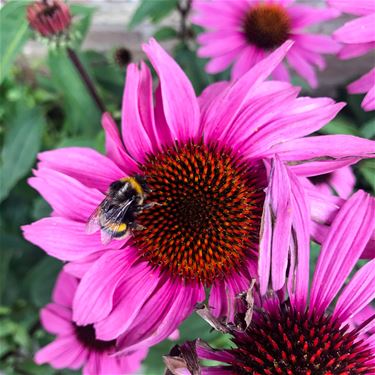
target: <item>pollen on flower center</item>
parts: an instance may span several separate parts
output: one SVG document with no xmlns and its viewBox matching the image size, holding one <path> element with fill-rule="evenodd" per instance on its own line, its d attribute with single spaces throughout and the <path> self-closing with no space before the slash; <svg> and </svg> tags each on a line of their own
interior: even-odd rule
<svg viewBox="0 0 375 375">
<path fill-rule="evenodd" d="M 148 188 L 152 190 L 147 197 L 147 202 L 155 202 L 160 204 L 144 210 L 137 217 L 137 221 L 144 229 L 134 232 L 134 241 L 142 256 L 154 266 L 158 266 L 173 275 L 189 280 L 195 280 L 209 285 L 217 278 L 223 278 L 232 271 L 239 272 L 243 261 L 255 250 L 258 240 L 264 195 L 264 181 L 263 170 L 260 166 L 250 165 L 236 159 L 231 152 L 212 145 L 190 143 L 178 144 L 148 158 L 141 168 L 146 178 Z"/>
<path fill-rule="evenodd" d="M 236 359 L 232 364 L 235 374 L 263 374 L 270 375 L 279 374 L 302 375 L 332 375 L 339 374 L 346 375 L 369 374 L 375 372 L 375 368 L 371 361 L 371 349 L 359 339 L 356 331 L 349 332 L 348 326 L 340 327 L 340 322 L 327 315 L 311 315 L 307 312 L 300 314 L 291 309 L 287 303 L 282 306 L 280 313 L 275 314 L 263 313 L 260 319 L 252 322 L 244 335 L 234 333 L 234 342 L 238 348 L 230 350 Z"/>
<path fill-rule="evenodd" d="M 288 39 L 290 28 L 290 20 L 288 15 L 283 7 L 277 4 L 259 4 L 249 10 L 244 19 L 243 26 L 243 30 L 246 38 L 249 43 L 254 45 L 259 48 L 267 50 L 278 47 Z"/>
<path fill-rule="evenodd" d="M 104 341 L 96 339 L 96 335 L 95 330 L 93 324 L 89 325 L 83 326 L 74 325 L 76 337 L 81 344 L 88 349 L 93 350 L 100 352 L 106 351 L 114 348 L 115 346 L 116 340 Z"/>
</svg>

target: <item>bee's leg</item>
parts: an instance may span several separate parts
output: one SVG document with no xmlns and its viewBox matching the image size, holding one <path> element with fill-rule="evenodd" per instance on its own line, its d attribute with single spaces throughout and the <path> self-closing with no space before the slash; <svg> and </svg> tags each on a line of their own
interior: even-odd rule
<svg viewBox="0 0 375 375">
<path fill-rule="evenodd" d="M 162 206 L 162 204 L 157 202 L 151 202 L 149 203 L 148 203 L 142 206 L 140 206 L 140 210 L 148 209 L 153 207 L 156 206 Z"/>
<path fill-rule="evenodd" d="M 131 227 L 132 232 L 134 230 L 138 230 L 138 231 L 146 229 L 145 227 L 137 223 L 129 223 L 129 224 Z"/>
</svg>

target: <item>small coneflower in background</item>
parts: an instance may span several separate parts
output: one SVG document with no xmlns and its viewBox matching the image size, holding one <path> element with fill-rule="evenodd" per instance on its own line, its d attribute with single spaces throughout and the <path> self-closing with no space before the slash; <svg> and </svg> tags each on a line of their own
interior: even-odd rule
<svg viewBox="0 0 375 375">
<path fill-rule="evenodd" d="M 370 304 L 375 297 L 375 260 L 371 260 L 356 271 L 349 282 L 345 283 L 349 275 L 355 270 L 356 264 L 375 226 L 375 200 L 360 190 L 348 200 L 338 213 L 322 246 L 309 292 L 309 266 L 308 257 L 298 261 L 300 270 L 295 279 L 292 274 L 285 287 L 288 297 L 268 289 L 265 294 L 259 293 L 259 289 L 251 296 L 252 290 L 247 297 L 248 307 L 246 314 L 239 313 L 236 321 L 229 325 L 222 324 L 205 312 L 204 316 L 214 327 L 231 334 L 235 348 L 215 350 L 201 341 L 188 343 L 173 349 L 170 356 L 164 358 L 171 374 L 235 375 L 275 375 L 279 374 L 300 375 L 367 375 L 375 373 L 375 337 L 374 332 L 375 314 Z M 206 367 L 200 365 L 199 359 L 206 359 L 221 362 L 221 365 Z M 268 274 L 265 280 L 261 271 L 259 277 L 260 284 L 268 284 Z"/>
<path fill-rule="evenodd" d="M 70 27 L 72 18 L 70 10 L 67 4 L 61 0 L 41 0 L 32 2 L 27 8 L 27 17 L 30 27 L 43 37 L 55 40 L 66 38 Z"/>
<path fill-rule="evenodd" d="M 344 105 L 329 98 L 297 98 L 299 90 L 287 82 L 265 81 L 287 53 L 292 43 L 285 43 L 235 82 L 222 82 L 209 86 L 198 99 L 190 82 L 179 66 L 154 39 L 142 46 L 159 77 L 159 85 L 154 93 L 150 70 L 145 63 L 128 65 L 123 101 L 122 138 L 109 114 L 103 115 L 103 124 L 106 134 L 107 157 L 89 148 L 64 148 L 41 153 L 35 176 L 28 181 L 52 206 L 54 215 L 23 227 L 24 236 L 52 256 L 67 262 L 65 270 L 81 278 L 73 304 L 73 320 L 80 325 L 94 324 L 99 340 L 111 340 L 118 337 L 119 348 L 128 351 L 155 344 L 168 337 L 193 310 L 196 303 L 205 300 L 205 287 L 209 292 L 209 304 L 216 314 L 233 318 L 232 302 L 257 274 L 258 253 L 266 268 L 271 243 L 278 247 L 274 267 L 269 267 L 274 289 L 280 289 L 284 284 L 287 269 L 294 270 L 295 264 L 288 267 L 288 257 L 305 256 L 304 241 L 310 234 L 300 218 L 301 207 L 314 205 L 300 183 L 308 177 L 330 172 L 375 154 L 375 142 L 348 135 L 306 137 L 328 123 Z M 86 228 L 89 218 L 103 200 L 110 184 L 128 176 L 144 176 L 149 191 L 144 203 L 151 205 L 138 213 L 135 220 L 140 229 L 129 232 L 125 238 L 102 243 L 100 232 L 88 234 Z M 259 254 L 259 240 L 262 248 Z"/>
<path fill-rule="evenodd" d="M 78 369 L 83 368 L 83 375 L 110 375 L 133 374 L 139 369 L 141 362 L 147 354 L 147 349 L 142 349 L 127 356 L 113 356 L 116 344 L 116 340 L 104 341 L 96 339 L 94 325 L 79 326 L 74 323 L 72 319 L 72 306 L 73 300 L 78 284 L 78 280 L 74 277 L 62 271 L 57 278 L 52 297 L 52 302 L 47 305 L 41 310 L 40 317 L 42 325 L 47 332 L 57 336 L 55 340 L 37 352 L 35 356 L 35 363 L 40 364 L 47 363 L 57 369 L 67 368 L 72 369 Z"/>
<path fill-rule="evenodd" d="M 344 46 L 339 53 L 340 59 L 348 59 L 364 55 L 375 49 L 375 2 L 372 0 L 358 0 L 354 1 L 348 0 L 327 0 L 329 5 L 336 8 L 341 11 L 346 13 L 355 15 L 360 17 L 346 23 L 333 34 L 336 40 L 344 44 Z M 361 105 L 365 111 L 375 110 L 375 67 L 370 71 L 348 86 L 349 93 L 356 94 L 367 93 Z"/>
<path fill-rule="evenodd" d="M 292 1 L 276 0 L 272 1 L 252 0 L 234 0 L 230 1 L 212 0 L 194 0 L 193 9 L 197 12 L 192 18 L 194 23 L 204 28 L 205 32 L 199 35 L 197 39 L 201 46 L 198 50 L 198 56 L 211 58 L 206 67 L 207 73 L 218 73 L 224 70 L 233 63 L 231 74 L 234 79 L 239 77 L 276 48 L 280 46 L 287 40 L 291 40 L 295 42 L 293 46 L 288 52 L 286 59 L 290 67 L 308 82 L 311 87 L 316 87 L 318 83 L 315 68 L 325 69 L 325 61 L 321 54 L 332 54 L 338 52 L 340 45 L 327 35 L 308 33 L 305 28 L 339 16 L 336 10 L 312 7 L 305 5 L 297 5 Z M 290 81 L 289 73 L 285 63 L 281 63 L 272 73 L 274 79 L 286 81 Z"/>
</svg>

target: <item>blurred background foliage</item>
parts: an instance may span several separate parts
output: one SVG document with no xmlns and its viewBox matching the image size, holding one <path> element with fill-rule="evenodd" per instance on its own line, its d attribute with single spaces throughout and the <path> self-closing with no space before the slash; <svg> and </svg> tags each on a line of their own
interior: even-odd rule
<svg viewBox="0 0 375 375">
<path fill-rule="evenodd" d="M 100 123 L 100 113 L 63 49 L 50 48 L 45 58 L 29 61 L 24 59 L 21 53 L 24 45 L 29 39 L 35 37 L 28 27 L 25 15 L 27 1 L 9 1 L 0 9 L 0 44 L 1 48 L 0 73 L 0 136 L 2 144 L 0 171 L 1 190 L 0 194 L 1 214 L 0 218 L 1 236 L 0 271 L 0 372 L 7 374 L 35 374 L 42 375 L 75 373 L 67 370 L 57 371 L 47 366 L 38 366 L 33 363 L 33 355 L 39 347 L 49 342 L 53 338 L 42 330 L 38 318 L 38 310 L 49 301 L 56 275 L 62 267 L 62 263 L 50 257 L 24 240 L 21 235 L 20 226 L 48 215 L 51 209 L 26 182 L 41 150 L 72 146 L 92 147 L 104 153 L 104 137 Z M 169 46 L 172 54 L 190 78 L 198 94 L 210 83 L 229 78 L 229 72 L 214 76 L 207 75 L 203 69 L 205 61 L 196 57 L 195 36 L 200 32 L 199 28 L 191 26 L 188 21 L 189 3 L 176 0 L 142 0 L 127 27 L 132 28 L 142 23 L 153 23 L 155 27 L 155 37 Z M 125 68 L 115 64 L 112 51 L 104 53 L 80 49 L 89 27 L 95 8 L 73 4 L 75 42 L 74 47 L 109 110 L 119 123 Z M 371 138 L 375 137 L 375 120 L 372 113 L 364 113 L 360 107 L 362 96 L 347 96 L 344 85 L 338 88 L 339 100 L 347 101 L 348 105 L 337 118 L 321 130 L 322 134 L 350 134 Z M 199 336 L 215 346 L 228 345 L 228 338 L 210 331 L 209 326 L 194 314 L 181 326 L 179 342 Z M 140 373 L 154 375 L 163 373 L 162 355 L 167 353 L 174 344 L 168 340 L 152 348 Z M 354 166 L 358 187 L 375 193 L 375 160 L 365 160 Z M 177 28 L 169 25 L 158 26 L 160 22 L 173 12 L 180 18 Z M 315 244 L 312 248 L 312 262 L 315 262 L 319 247 Z M 303 92 L 314 97 L 314 93 L 303 87 Z"/>
</svg>

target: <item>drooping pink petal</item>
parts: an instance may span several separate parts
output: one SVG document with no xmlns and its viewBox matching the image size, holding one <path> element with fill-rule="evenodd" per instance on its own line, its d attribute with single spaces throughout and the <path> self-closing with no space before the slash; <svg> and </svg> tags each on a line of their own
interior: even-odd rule
<svg viewBox="0 0 375 375">
<path fill-rule="evenodd" d="M 206 64 L 205 68 L 206 72 L 210 74 L 215 74 L 220 72 L 226 69 L 235 59 L 238 55 L 240 51 L 239 50 L 235 50 L 223 55 L 213 58 Z"/>
<path fill-rule="evenodd" d="M 109 250 L 100 257 L 84 276 L 78 286 L 73 303 L 73 320 L 79 325 L 84 325 L 91 324 L 107 317 L 113 307 L 113 296 L 117 287 L 126 276 L 126 272 L 131 266 L 134 261 L 133 255 L 130 251 L 122 250 Z"/>
<path fill-rule="evenodd" d="M 284 286 L 287 267 L 290 242 L 291 228 L 293 218 L 291 204 L 291 190 L 290 181 L 286 167 L 277 156 L 272 161 L 272 166 L 269 179 L 269 184 L 266 191 L 266 197 L 265 204 L 269 201 L 270 207 L 264 207 L 265 213 L 262 224 L 262 235 L 260 242 L 259 276 L 261 288 L 261 293 L 266 293 L 269 277 L 268 271 L 270 272 L 272 289 L 276 291 L 280 289 Z M 266 256 L 270 258 L 270 266 L 268 265 L 269 261 Z M 272 232 L 272 240 L 269 239 Z M 266 234 L 266 239 L 262 238 Z M 268 227 L 271 223 L 271 228 Z"/>
<path fill-rule="evenodd" d="M 82 364 L 77 363 L 77 357 L 84 359 L 81 355 L 85 349 L 81 347 L 74 337 L 75 336 L 67 336 L 65 337 L 59 337 L 51 343 L 37 352 L 34 359 L 37 364 L 41 364 L 48 363 L 53 367 L 57 369 L 66 368 L 72 368 L 72 364 L 75 363 L 75 368 L 79 368 Z"/>
<path fill-rule="evenodd" d="M 246 41 L 242 34 L 238 32 L 225 32 L 219 39 L 216 37 L 208 43 L 203 43 L 203 45 L 198 49 L 197 54 L 198 56 L 203 58 L 208 57 L 215 57 L 232 52 L 232 51 L 241 49 L 246 47 Z"/>
<path fill-rule="evenodd" d="M 114 304 L 112 309 L 108 316 L 104 319 L 95 324 L 96 334 L 99 339 L 109 341 L 117 337 L 124 332 L 132 323 L 141 310 L 143 305 L 156 288 L 159 282 L 159 274 L 157 270 L 153 271 L 147 263 L 143 262 L 133 266 L 126 271 L 125 277 L 118 286 L 115 294 L 113 297 Z"/>
<path fill-rule="evenodd" d="M 285 65 L 285 64 L 281 62 L 274 70 L 272 74 L 273 79 L 283 81 L 290 82 L 290 75 L 288 69 Z"/>
<path fill-rule="evenodd" d="M 264 58 L 265 54 L 263 51 L 251 45 L 246 45 L 242 47 L 242 48 L 234 64 L 231 72 L 231 76 L 232 80 L 239 79 L 249 70 L 260 61 Z"/>
<path fill-rule="evenodd" d="M 213 120 L 206 124 L 204 136 L 205 136 L 206 141 L 225 139 L 226 133 L 224 130 L 229 130 L 236 117 L 243 109 L 244 105 L 252 95 L 252 91 L 258 84 L 262 82 L 271 74 L 273 70 L 281 61 L 291 46 L 293 42 L 287 41 L 278 49 L 256 65 L 248 72 L 243 77 L 232 83 L 224 95 L 217 101 L 216 105 L 211 107 L 211 110 L 215 112 L 215 116 L 207 116 Z"/>
<path fill-rule="evenodd" d="M 122 356 L 118 357 L 123 373 L 127 373 L 131 374 L 136 373 L 140 366 L 142 361 L 146 358 L 148 352 L 148 348 L 144 348 L 139 350 L 125 356 Z"/>
<path fill-rule="evenodd" d="M 361 104 L 362 108 L 366 111 L 370 111 L 375 110 L 375 86 L 373 86 L 368 92 L 365 97 Z"/>
<path fill-rule="evenodd" d="M 350 167 L 345 167 L 338 169 L 332 173 L 330 178 L 329 183 L 339 196 L 343 198 L 348 199 L 353 192 L 356 181 L 355 175 Z"/>
<path fill-rule="evenodd" d="M 42 324 L 44 329 L 48 332 L 52 334 L 61 335 L 67 335 L 73 331 L 73 327 L 71 322 L 72 314 L 71 310 L 62 306 L 56 304 L 50 303 L 43 308 L 40 312 L 40 320 Z"/>
<path fill-rule="evenodd" d="M 375 40 L 374 23 L 375 25 L 375 11 L 374 13 L 355 19 L 346 23 L 340 28 L 334 32 L 335 39 L 346 44 L 361 43 L 374 42 Z"/>
<path fill-rule="evenodd" d="M 49 168 L 43 168 L 34 172 L 36 176 L 28 179 L 28 183 L 41 194 L 44 199 L 50 204 L 53 209 L 55 215 L 82 222 L 86 222 L 88 218 L 104 198 L 103 193 L 96 189 L 87 187 L 74 178 Z"/>
<path fill-rule="evenodd" d="M 288 52 L 287 60 L 290 66 L 302 77 L 307 81 L 312 88 L 316 88 L 318 84 L 317 77 L 315 72 L 311 64 L 306 59 L 302 57 L 300 53 L 294 49 L 292 49 Z"/>
<path fill-rule="evenodd" d="M 326 239 L 323 244 L 315 270 L 311 291 L 310 304 L 318 312 L 323 312 L 329 305 L 355 265 L 372 234 L 375 224 L 375 200 L 362 191 L 358 191 L 344 204 L 336 216 Z"/>
<path fill-rule="evenodd" d="M 137 162 L 141 163 L 146 159 L 146 154 L 150 154 L 152 151 L 152 146 L 151 141 L 143 124 L 140 116 L 138 104 L 139 100 L 140 80 L 140 72 L 136 64 L 131 64 L 127 66 L 126 83 L 123 97 L 122 112 L 122 131 L 123 141 L 127 150 Z"/>
<path fill-rule="evenodd" d="M 203 287 L 196 285 L 182 284 L 177 280 L 171 280 L 167 279 L 160 285 L 159 290 L 152 295 L 142 309 L 142 314 L 140 314 L 134 322 L 131 330 L 125 335 L 119 339 L 119 343 L 120 353 L 139 349 L 145 346 L 150 346 L 168 337 L 188 315 L 192 312 L 194 307 L 197 302 L 202 302 L 205 298 Z M 147 319 L 143 319 L 146 315 Z"/>
<path fill-rule="evenodd" d="M 345 288 L 341 294 L 336 304 L 333 316 L 334 319 L 339 319 L 344 324 L 375 299 L 375 259 L 373 259 L 364 266 L 355 274 L 353 278 Z"/>
<path fill-rule="evenodd" d="M 102 245 L 99 232 L 88 235 L 86 232 L 86 224 L 72 221 L 68 219 L 57 217 L 49 217 L 22 227 L 24 236 L 27 240 L 40 247 L 48 254 L 61 260 L 68 261 L 77 260 L 95 252 L 107 249 L 120 248 L 125 242 L 124 240 L 114 241 L 106 245 Z"/>
<path fill-rule="evenodd" d="M 76 289 L 78 285 L 78 280 L 74 277 L 70 275 L 63 271 L 61 271 L 58 276 L 52 293 L 52 301 L 62 306 L 69 307 L 69 309 L 72 305 L 73 299 Z"/>
<path fill-rule="evenodd" d="M 361 0 L 357 1 L 349 0 L 328 0 L 328 5 L 341 11 L 344 12 L 356 15 L 365 15 L 370 13 L 375 12 L 375 4 L 373 0 Z"/>
<path fill-rule="evenodd" d="M 160 82 L 163 108 L 166 121 L 169 126 L 173 138 L 181 141 L 185 141 L 189 139 L 195 139 L 198 131 L 200 118 L 199 108 L 195 94 L 192 86 L 185 74 L 177 64 L 160 46 L 153 38 L 148 44 L 143 45 L 143 49 L 153 65 L 158 74 Z"/>
<path fill-rule="evenodd" d="M 297 177 L 289 170 L 289 175 L 291 187 L 291 208 L 293 212 L 292 225 L 293 232 L 291 257 L 294 264 L 290 265 L 288 280 L 288 291 L 292 306 L 302 313 L 305 309 L 308 294 L 309 278 L 310 238 L 310 209 L 307 196 L 302 185 Z"/>
<path fill-rule="evenodd" d="M 102 116 L 102 125 L 105 132 L 105 139 L 106 153 L 108 157 L 112 160 L 122 169 L 126 170 L 130 174 L 132 170 L 134 172 L 138 171 L 138 167 L 135 161 L 128 154 L 125 149 L 123 144 L 116 124 L 112 117 L 109 113 L 104 113 Z"/>
<path fill-rule="evenodd" d="M 348 87 L 348 92 L 353 94 L 364 93 L 370 90 L 375 84 L 375 68 L 374 68 L 369 71 L 369 72 L 365 74 L 357 80 L 351 83 Z"/>
<path fill-rule="evenodd" d="M 86 186 L 98 189 L 103 192 L 105 192 L 111 183 L 121 178 L 126 177 L 127 173 L 125 170 L 121 170 L 113 161 L 92 149 L 86 148 L 69 147 L 40 153 L 38 157 L 41 162 L 39 164 L 39 168 L 47 167 L 68 175 L 76 179 Z"/>
</svg>

